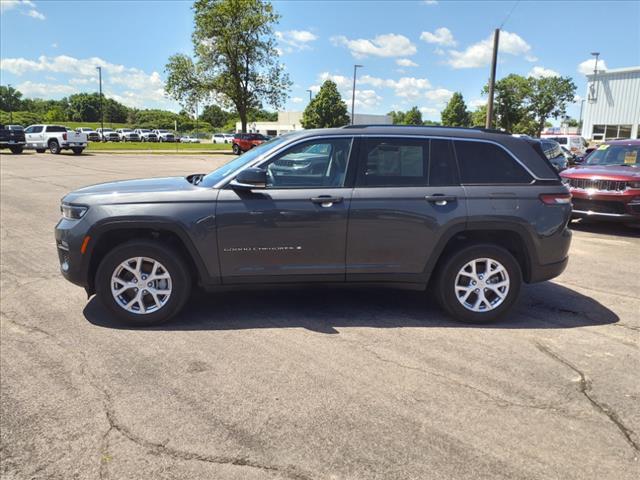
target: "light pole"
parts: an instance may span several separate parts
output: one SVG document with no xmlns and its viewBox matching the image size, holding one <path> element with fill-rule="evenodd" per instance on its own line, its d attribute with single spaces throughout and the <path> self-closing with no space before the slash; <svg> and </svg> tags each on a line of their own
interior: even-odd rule
<svg viewBox="0 0 640 480">
<path fill-rule="evenodd" d="M 494 101 L 494 94 L 497 59 L 499 43 L 500 28 L 496 28 L 494 34 L 494 38 L 490 79 L 489 83 L 489 87 L 486 119 L 485 124 L 485 128 L 489 129 L 492 128 L 493 123 Z"/>
<path fill-rule="evenodd" d="M 103 105 L 102 84 L 101 66 L 97 66 L 96 69 L 98 70 L 99 76 L 99 87 L 100 109 L 101 131 L 102 134 L 103 140 L 104 142 L 104 122 Z"/>
<path fill-rule="evenodd" d="M 353 82 L 352 100 L 351 113 L 351 123 L 353 126 L 354 122 L 354 114 L 355 98 L 356 80 L 357 68 L 361 68 L 364 66 L 362 65 L 356 65 L 358 64 L 354 65 Z"/>
<path fill-rule="evenodd" d="M 597 81 L 598 67 L 598 61 L 600 53 L 601 52 L 591 52 L 591 55 L 595 57 L 594 74 L 594 93 L 591 99 L 592 103 L 593 102 L 597 101 L 598 87 Z"/>
<path fill-rule="evenodd" d="M 312 97 L 312 90 L 309 89 L 309 90 L 306 91 L 309 93 L 309 100 L 311 103 Z"/>
</svg>

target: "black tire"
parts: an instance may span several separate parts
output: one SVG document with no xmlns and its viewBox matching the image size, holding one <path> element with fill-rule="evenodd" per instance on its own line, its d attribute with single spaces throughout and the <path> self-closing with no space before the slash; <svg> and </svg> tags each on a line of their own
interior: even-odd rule
<svg viewBox="0 0 640 480">
<path fill-rule="evenodd" d="M 75 155 L 79 155 L 83 153 L 84 148 L 72 148 L 72 150 Z"/>
<path fill-rule="evenodd" d="M 470 323 L 485 323 L 495 321 L 507 314 L 518 298 L 522 282 L 522 274 L 520 266 L 512 254 L 502 247 L 490 244 L 479 244 L 466 247 L 448 257 L 439 269 L 437 274 L 436 297 L 442 309 L 455 320 Z M 480 312 L 473 311 L 463 306 L 456 296 L 456 278 L 463 267 L 474 259 L 490 258 L 503 265 L 508 275 L 509 286 L 504 299 L 498 306 L 491 310 Z M 490 289 L 485 289 L 490 296 L 494 296 Z"/>
<path fill-rule="evenodd" d="M 21 145 L 19 146 L 12 146 L 10 147 L 10 151 L 14 154 L 21 154 L 23 151 L 24 147 Z"/>
<path fill-rule="evenodd" d="M 36 152 L 39 153 L 45 153 L 46 149 L 36 149 Z"/>
<path fill-rule="evenodd" d="M 57 140 L 53 139 L 55 140 L 50 140 L 48 144 L 49 149 L 51 154 L 59 154 L 61 153 L 61 149 L 59 144 Z"/>
<path fill-rule="evenodd" d="M 239 155 L 243 152 L 241 150 L 239 146 L 239 145 L 234 143 L 232 149 L 234 154 Z"/>
<path fill-rule="evenodd" d="M 191 276 L 185 262 L 177 252 L 159 242 L 144 240 L 133 240 L 117 246 L 104 257 L 97 270 L 95 279 L 96 295 L 105 307 L 121 321 L 130 325 L 139 326 L 149 326 L 166 322 L 180 311 L 189 297 L 191 290 Z M 155 311 L 147 314 L 132 313 L 126 310 L 116 301 L 111 292 L 111 277 L 117 267 L 126 260 L 134 257 L 146 257 L 158 261 L 165 267 L 171 278 L 172 290 L 167 303 Z"/>
</svg>

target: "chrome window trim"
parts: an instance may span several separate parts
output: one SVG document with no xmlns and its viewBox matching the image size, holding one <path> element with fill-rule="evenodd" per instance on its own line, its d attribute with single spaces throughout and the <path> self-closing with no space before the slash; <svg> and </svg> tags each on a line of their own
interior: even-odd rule
<svg viewBox="0 0 640 480">
<path fill-rule="evenodd" d="M 391 134 L 381 134 L 343 134 L 315 135 L 306 137 L 283 144 L 275 150 L 266 152 L 249 164 L 224 178 L 211 188 L 222 188 L 228 184 L 236 175 L 245 169 L 261 165 L 286 148 L 292 147 L 298 144 L 319 139 L 345 138 L 393 138 L 422 139 L 426 140 L 433 139 L 487 143 L 497 146 L 503 150 L 514 160 L 534 179 L 528 183 L 521 183 L 515 185 L 530 185 L 534 183 L 538 180 L 555 180 L 551 178 L 543 178 L 536 175 L 506 147 L 498 142 L 488 139 L 468 138 L 453 136 L 425 135 Z M 503 185 L 501 184 L 486 184 L 465 184 L 468 185 Z M 466 185 L 461 182 L 460 185 Z"/>
</svg>

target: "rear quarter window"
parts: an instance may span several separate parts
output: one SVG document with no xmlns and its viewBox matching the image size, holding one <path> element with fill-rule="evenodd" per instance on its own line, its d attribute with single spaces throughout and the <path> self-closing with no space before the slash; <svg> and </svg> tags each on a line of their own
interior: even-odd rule
<svg viewBox="0 0 640 480">
<path fill-rule="evenodd" d="M 455 140 L 455 150 L 460 170 L 461 183 L 466 184 L 527 184 L 532 182 L 533 178 L 513 157 L 502 148 L 494 144 L 480 141 L 461 141 Z"/>
</svg>

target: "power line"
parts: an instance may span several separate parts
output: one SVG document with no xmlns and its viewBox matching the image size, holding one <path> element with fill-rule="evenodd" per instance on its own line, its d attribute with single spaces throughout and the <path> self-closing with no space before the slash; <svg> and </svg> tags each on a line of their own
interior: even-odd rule
<svg viewBox="0 0 640 480">
<path fill-rule="evenodd" d="M 503 21 L 498 28 L 501 29 L 502 29 L 511 16 L 516 7 L 520 1 L 521 0 L 516 0 L 516 1 L 507 15 Z"/>
</svg>

